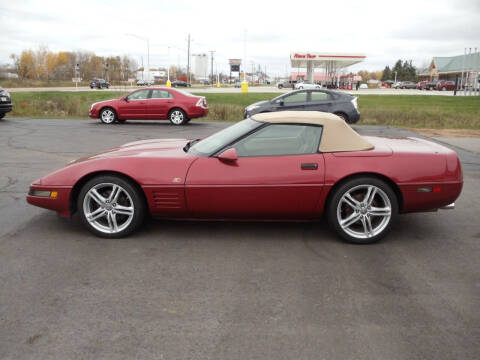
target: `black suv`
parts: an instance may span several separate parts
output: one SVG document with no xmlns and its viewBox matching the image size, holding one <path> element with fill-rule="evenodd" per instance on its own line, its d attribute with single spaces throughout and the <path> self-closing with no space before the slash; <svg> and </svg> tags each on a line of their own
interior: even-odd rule
<svg viewBox="0 0 480 360">
<path fill-rule="evenodd" d="M 5 90 L 1 87 L 0 88 L 0 120 L 4 117 L 6 113 L 12 111 L 12 106 L 10 94 Z"/>
<path fill-rule="evenodd" d="M 99 79 L 95 78 L 90 81 L 90 89 L 97 88 L 99 89 L 106 88 L 108 89 L 110 84 L 106 81 L 103 79 Z"/>
</svg>

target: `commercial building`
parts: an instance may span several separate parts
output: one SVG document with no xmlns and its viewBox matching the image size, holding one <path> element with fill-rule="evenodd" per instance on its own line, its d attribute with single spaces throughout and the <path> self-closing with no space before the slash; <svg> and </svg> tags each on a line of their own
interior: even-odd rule
<svg viewBox="0 0 480 360">
<path fill-rule="evenodd" d="M 448 80 L 455 81 L 457 77 L 461 79 L 463 74 L 464 79 L 467 78 L 469 83 L 474 81 L 480 70 L 480 52 L 473 52 L 475 53 L 454 56 L 450 57 L 433 57 L 428 68 L 420 72 L 418 75 L 421 80 Z M 467 72 L 469 76 L 466 76 Z"/>
<path fill-rule="evenodd" d="M 145 70 L 141 70 L 137 71 L 136 75 L 136 79 L 139 80 L 151 81 L 160 82 L 165 81 L 165 80 L 167 76 L 167 72 L 163 70 L 153 70 L 153 69 L 149 71 Z"/>
<path fill-rule="evenodd" d="M 209 57 L 205 54 L 193 54 L 191 55 L 192 65 L 192 72 L 196 80 L 208 80 L 209 76 L 208 63 Z"/>
</svg>

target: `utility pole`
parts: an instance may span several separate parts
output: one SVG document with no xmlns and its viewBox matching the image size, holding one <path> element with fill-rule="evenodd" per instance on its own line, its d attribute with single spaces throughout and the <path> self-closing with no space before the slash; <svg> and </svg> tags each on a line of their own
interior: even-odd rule
<svg viewBox="0 0 480 360">
<path fill-rule="evenodd" d="M 187 83 L 190 83 L 190 32 L 188 35 L 188 42 L 187 59 Z"/>
<path fill-rule="evenodd" d="M 214 50 L 210 50 L 211 56 L 211 75 L 210 77 L 212 87 L 213 85 L 214 80 L 213 63 L 213 55 L 215 51 Z"/>
</svg>

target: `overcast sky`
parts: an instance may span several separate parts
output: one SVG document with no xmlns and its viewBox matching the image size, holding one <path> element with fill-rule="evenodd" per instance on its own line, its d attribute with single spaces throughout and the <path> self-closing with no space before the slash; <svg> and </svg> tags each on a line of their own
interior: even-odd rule
<svg viewBox="0 0 480 360">
<path fill-rule="evenodd" d="M 89 50 L 103 56 L 129 54 L 140 64 L 142 56 L 146 65 L 146 42 L 127 35 L 131 33 L 150 38 L 150 67 L 166 66 L 168 62 L 168 46 L 172 47 L 170 53 L 171 63 L 186 66 L 187 33 L 192 33 L 192 53 L 201 53 L 214 50 L 219 69 L 226 71 L 228 58 L 242 58 L 244 32 L 246 28 L 247 61 L 266 65 L 269 74 L 284 74 L 289 64 L 289 53 L 295 51 L 362 53 L 368 56 L 363 63 L 350 67 L 355 71 L 360 69 L 381 70 L 386 65 L 393 65 L 397 59 L 411 59 L 419 67 L 428 63 L 432 56 L 447 56 L 461 54 L 465 47 L 480 47 L 480 0 L 444 0 L 426 1 L 397 0 L 273 1 L 191 1 L 177 0 L 135 1 L 109 0 L 47 1 L 0 0 L 0 63 L 8 63 L 11 52 L 18 54 L 24 49 L 36 49 L 43 44 L 53 51 Z"/>
</svg>

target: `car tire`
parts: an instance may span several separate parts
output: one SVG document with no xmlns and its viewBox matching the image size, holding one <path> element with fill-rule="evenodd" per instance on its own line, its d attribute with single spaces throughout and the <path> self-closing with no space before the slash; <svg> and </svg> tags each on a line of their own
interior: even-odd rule
<svg viewBox="0 0 480 360">
<path fill-rule="evenodd" d="M 299 89 L 302 90 L 303 90 L 303 86 L 299 86 Z"/>
<path fill-rule="evenodd" d="M 0 119 L 3 119 L 6 114 L 7 113 L 0 113 Z"/>
<path fill-rule="evenodd" d="M 446 87 L 442 87 L 441 89 L 442 91 L 446 91 L 447 90 Z"/>
<path fill-rule="evenodd" d="M 369 244 L 377 242 L 387 234 L 395 220 L 398 214 L 398 201 L 394 192 L 388 184 L 381 180 L 374 177 L 358 177 L 347 181 L 334 190 L 326 208 L 328 222 L 332 229 L 344 240 L 350 243 L 357 244 Z"/>
<path fill-rule="evenodd" d="M 91 86 L 90 85 L 90 89 L 93 89 L 95 87 Z"/>
<path fill-rule="evenodd" d="M 87 229 L 97 236 L 105 238 L 121 238 L 129 235 L 136 231 L 140 227 L 144 220 L 147 211 L 144 196 L 135 184 L 123 177 L 110 175 L 104 175 L 95 177 L 87 182 L 82 188 L 77 199 L 77 206 L 82 222 Z"/>
<path fill-rule="evenodd" d="M 117 119 L 117 115 L 115 111 L 111 108 L 107 107 L 108 108 L 103 108 L 100 112 L 99 116 L 102 123 L 107 124 L 113 124 Z"/>
<path fill-rule="evenodd" d="M 282 89 L 283 87 L 283 85 L 278 85 L 278 89 Z"/>
<path fill-rule="evenodd" d="M 187 116 L 185 112 L 182 109 L 178 108 L 173 108 L 168 114 L 168 118 L 171 123 L 176 126 L 180 126 L 185 124 L 187 121 Z"/>
</svg>

